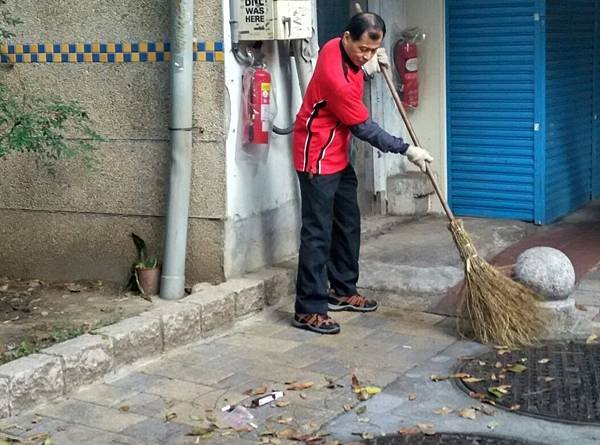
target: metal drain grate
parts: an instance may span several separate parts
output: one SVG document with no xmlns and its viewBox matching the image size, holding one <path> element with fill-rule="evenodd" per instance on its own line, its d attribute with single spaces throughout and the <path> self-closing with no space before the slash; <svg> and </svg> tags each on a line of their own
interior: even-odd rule
<svg viewBox="0 0 600 445">
<path fill-rule="evenodd" d="M 366 445 L 526 445 L 531 443 L 515 439 L 463 433 L 439 433 L 432 435 L 425 435 L 421 434 L 415 435 L 391 435 L 367 441 Z"/>
<path fill-rule="evenodd" d="M 600 425 L 600 345 L 580 343 L 550 343 L 535 347 L 515 351 L 499 350 L 466 360 L 459 366 L 459 371 L 484 380 L 477 382 L 462 380 L 460 387 L 476 397 L 485 397 L 496 402 L 498 406 L 520 413 L 549 420 L 570 423 Z"/>
</svg>

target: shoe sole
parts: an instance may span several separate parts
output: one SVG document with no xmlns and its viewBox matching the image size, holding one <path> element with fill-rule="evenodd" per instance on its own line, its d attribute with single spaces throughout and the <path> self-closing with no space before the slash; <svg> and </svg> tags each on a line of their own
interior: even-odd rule
<svg viewBox="0 0 600 445">
<path fill-rule="evenodd" d="M 337 334 L 340 332 L 340 328 L 334 329 L 325 330 L 320 328 L 308 325 L 309 324 L 299 322 L 294 319 L 291 324 L 295 327 L 302 329 L 308 330 L 312 332 L 323 334 Z"/>
<path fill-rule="evenodd" d="M 378 305 L 374 306 L 375 307 L 368 308 L 358 307 L 350 305 L 338 305 L 330 303 L 328 303 L 328 309 L 331 311 L 341 311 L 364 312 L 372 312 L 377 310 L 378 309 Z"/>
</svg>

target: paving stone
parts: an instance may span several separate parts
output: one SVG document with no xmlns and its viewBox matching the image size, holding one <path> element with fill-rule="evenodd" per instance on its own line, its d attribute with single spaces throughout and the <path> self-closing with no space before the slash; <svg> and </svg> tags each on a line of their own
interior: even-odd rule
<svg viewBox="0 0 600 445">
<path fill-rule="evenodd" d="M 71 423 L 75 423 L 100 429 L 113 432 L 118 432 L 130 426 L 143 421 L 145 417 L 135 414 L 127 412 L 122 412 L 116 409 L 112 409 L 89 403 L 76 400 L 68 400 L 64 402 L 51 404 L 36 409 L 40 414 L 59 419 Z"/>
<path fill-rule="evenodd" d="M 189 382 L 202 384 L 209 386 L 218 382 L 235 373 L 235 369 L 225 369 L 219 368 L 209 365 L 203 365 L 201 357 L 197 357 L 198 366 L 181 362 L 169 360 L 162 360 L 146 366 L 142 369 L 144 373 L 160 376 L 167 377 Z"/>
<path fill-rule="evenodd" d="M 10 414 L 14 416 L 38 404 L 51 400 L 64 394 L 65 388 L 63 369 L 60 358 L 42 354 L 33 354 L 0 366 L 0 389 L 4 396 L 0 401 L 0 411 L 7 415 L 9 406 Z"/>
<path fill-rule="evenodd" d="M 70 425 L 63 430 L 60 430 L 51 434 L 52 443 L 59 445 L 80 445 L 84 444 L 105 445 L 147 445 L 148 442 L 125 436 L 83 426 L 79 425 Z M 150 442 L 153 444 L 158 442 Z"/>
<path fill-rule="evenodd" d="M 202 318 L 202 331 L 205 336 L 216 329 L 222 327 L 226 326 L 233 322 L 235 315 L 235 293 L 223 287 L 215 286 L 194 294 L 192 294 L 180 301 L 183 303 L 193 304 L 197 305 L 201 308 Z"/>
<path fill-rule="evenodd" d="M 169 401 L 169 403 L 161 397 L 157 395 L 142 393 L 140 393 L 124 400 L 119 404 L 114 406 L 117 407 L 125 406 L 128 408 L 128 412 L 148 417 L 163 418 L 169 407 L 173 406 L 173 402 Z"/>
<path fill-rule="evenodd" d="M 257 311 L 263 308 L 265 303 L 265 289 L 264 284 L 261 280 L 240 278 L 229 280 L 217 286 L 235 293 L 235 316 L 238 317 Z"/>
<path fill-rule="evenodd" d="M 315 387 L 321 387 L 327 384 L 325 377 L 325 375 L 313 372 L 307 369 L 299 369 L 276 364 L 273 363 L 258 362 L 244 371 L 251 375 L 278 383 L 278 387 L 275 389 L 281 389 L 285 387 L 285 382 L 306 382 L 310 381 L 314 382 Z"/>
<path fill-rule="evenodd" d="M 243 347 L 249 350 L 269 351 L 271 352 L 284 353 L 300 345 L 302 343 L 297 342 L 253 335 L 247 335 L 244 333 L 238 333 L 224 337 L 215 342 L 218 344 L 226 344 Z"/>
<path fill-rule="evenodd" d="M 42 350 L 41 353 L 52 356 L 61 357 L 63 364 L 63 370 L 65 386 L 67 393 L 79 388 L 80 386 L 94 382 L 104 376 L 113 369 L 114 364 L 112 342 L 111 340 L 94 335 L 86 334 L 78 337 Z"/>
<path fill-rule="evenodd" d="M 128 427 L 121 432 L 122 434 L 136 438 L 136 439 L 163 444 L 167 444 L 170 443 L 170 438 L 179 434 L 183 434 L 190 431 L 190 427 L 173 422 L 165 422 L 164 420 L 156 419 L 147 419 L 134 425 Z"/>
<path fill-rule="evenodd" d="M 78 400 L 97 404 L 108 407 L 112 407 L 120 405 L 122 401 L 138 393 L 140 391 L 123 387 L 117 387 L 109 384 L 99 383 L 77 392 L 71 395 L 71 398 Z"/>
<path fill-rule="evenodd" d="M 595 291 L 578 289 L 570 296 L 575 300 L 577 304 L 582 304 L 588 306 L 600 306 L 600 291 Z"/>
<path fill-rule="evenodd" d="M 345 364 L 342 361 L 330 359 L 322 359 L 317 361 L 314 363 L 310 364 L 304 368 L 313 372 L 339 378 L 346 375 L 350 372 L 350 368 Z"/>
<path fill-rule="evenodd" d="M 108 382 L 110 385 L 132 391 L 142 392 L 142 391 L 158 382 L 161 382 L 167 380 L 165 378 L 160 376 L 147 374 L 139 371 L 134 371 L 127 375 Z"/>
<path fill-rule="evenodd" d="M 195 405 L 202 407 L 203 410 L 210 409 L 217 410 L 227 405 L 232 405 L 237 404 L 249 398 L 249 396 L 237 391 L 233 391 L 226 389 L 219 389 L 214 391 L 204 394 L 197 398 L 193 401 Z"/>
<path fill-rule="evenodd" d="M 0 422 L 0 432 L 21 438 L 25 438 L 34 436 L 38 434 L 45 433 L 52 435 L 56 432 L 67 428 L 71 425 L 63 421 L 28 412 Z"/>
<path fill-rule="evenodd" d="M 309 341 L 309 344 L 317 346 L 324 346 L 334 348 L 338 350 L 342 348 L 350 349 L 362 344 L 374 330 L 348 324 L 349 325 L 343 326 L 340 333 L 336 335 L 322 335 Z"/>
<path fill-rule="evenodd" d="M 167 302 L 166 304 L 159 306 L 152 310 L 142 313 L 141 316 L 156 319 L 160 319 L 162 323 L 164 349 L 169 350 L 182 345 L 188 344 L 202 337 L 202 317 L 201 319 L 202 308 L 198 305 L 173 302 Z"/>
<path fill-rule="evenodd" d="M 144 389 L 145 394 L 146 393 L 158 395 L 168 400 L 191 401 L 201 395 L 212 391 L 214 388 L 207 386 L 175 379 L 162 378 L 162 379 L 149 386 Z"/>
<path fill-rule="evenodd" d="M 591 291 L 592 292 L 600 293 L 600 279 L 586 279 L 581 282 L 577 288 L 577 290 Z"/>
<path fill-rule="evenodd" d="M 114 352 L 115 366 L 118 367 L 135 361 L 144 358 L 159 354 L 163 349 L 162 331 L 159 319 L 138 316 L 123 320 L 115 324 L 94 331 L 95 334 L 107 336 L 112 339 Z"/>
</svg>

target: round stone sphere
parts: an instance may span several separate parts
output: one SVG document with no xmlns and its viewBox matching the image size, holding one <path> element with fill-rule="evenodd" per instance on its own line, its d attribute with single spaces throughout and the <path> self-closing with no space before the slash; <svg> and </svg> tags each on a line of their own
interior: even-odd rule
<svg viewBox="0 0 600 445">
<path fill-rule="evenodd" d="M 533 247 L 520 254 L 514 269 L 514 276 L 515 280 L 528 287 L 536 291 L 547 300 L 553 301 L 566 299 L 573 291 L 575 287 L 575 272 L 572 264 L 569 258 L 561 251 L 550 247 Z"/>
</svg>

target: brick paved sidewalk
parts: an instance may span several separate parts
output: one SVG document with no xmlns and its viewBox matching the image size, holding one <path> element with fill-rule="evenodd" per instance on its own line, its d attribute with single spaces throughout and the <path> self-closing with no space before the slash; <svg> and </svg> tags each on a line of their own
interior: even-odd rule
<svg viewBox="0 0 600 445">
<path fill-rule="evenodd" d="M 371 314 L 335 313 L 343 328 L 339 336 L 322 336 L 290 327 L 292 307 L 289 301 L 285 306 L 265 311 L 239 323 L 225 335 L 176 350 L 149 364 L 132 370 L 127 374 L 82 390 L 63 400 L 38 407 L 31 413 L 0 421 L 0 434 L 24 438 L 46 433 L 51 437 L 54 445 L 109 444 L 239 444 L 258 443 L 261 439 L 260 434 L 271 428 L 275 430 L 291 429 L 303 434 L 319 431 L 322 426 L 359 402 L 351 387 L 351 377 L 353 373 L 363 382 L 382 387 L 396 380 L 402 373 L 427 360 L 457 341 L 451 321 L 436 315 L 404 311 L 382 310 Z M 273 403 L 250 411 L 255 417 L 252 421 L 258 428 L 251 432 L 240 434 L 221 429 L 206 438 L 187 435 L 195 428 L 207 425 L 214 415 L 218 417 L 222 406 L 248 400 L 247 390 L 258 388 L 266 384 L 269 390 L 284 389 L 287 406 L 278 407 Z M 314 383 L 313 387 L 300 391 L 289 391 L 285 388 L 293 381 Z M 343 387 L 326 388 L 332 380 Z"/>
</svg>

